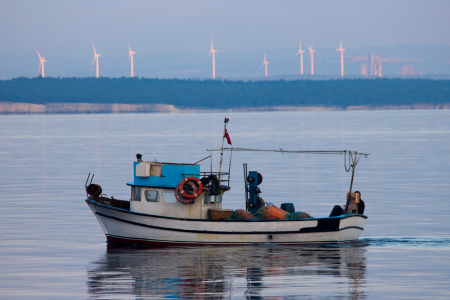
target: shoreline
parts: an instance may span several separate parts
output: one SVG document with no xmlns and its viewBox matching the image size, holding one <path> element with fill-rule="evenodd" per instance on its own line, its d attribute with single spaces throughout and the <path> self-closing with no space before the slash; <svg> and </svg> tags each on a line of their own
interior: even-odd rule
<svg viewBox="0 0 450 300">
<path fill-rule="evenodd" d="M 178 108 L 173 105 L 159 104 L 107 104 L 85 103 L 53 103 L 45 105 L 41 104 L 6 102 L 0 102 L 0 115 L 21 114 L 78 114 L 101 113 L 201 113 L 224 112 L 255 112 L 278 111 L 357 111 L 390 110 L 433 110 L 450 109 L 450 103 L 434 105 L 430 104 L 402 105 L 395 105 L 375 106 L 367 105 L 342 107 L 312 106 L 284 106 L 262 107 L 233 108 L 225 109 L 193 108 Z"/>
</svg>

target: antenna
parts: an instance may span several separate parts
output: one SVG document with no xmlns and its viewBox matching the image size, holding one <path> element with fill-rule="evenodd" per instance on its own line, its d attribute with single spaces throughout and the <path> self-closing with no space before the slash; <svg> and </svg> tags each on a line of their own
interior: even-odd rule
<svg viewBox="0 0 450 300">
<path fill-rule="evenodd" d="M 249 204 L 248 191 L 248 178 L 247 163 L 243 163 L 244 179 L 245 191 L 246 209 L 248 212 L 250 208 Z"/>
<path fill-rule="evenodd" d="M 85 185 L 85 187 L 87 187 L 87 183 L 89 180 L 90 174 L 89 172 Z"/>
</svg>

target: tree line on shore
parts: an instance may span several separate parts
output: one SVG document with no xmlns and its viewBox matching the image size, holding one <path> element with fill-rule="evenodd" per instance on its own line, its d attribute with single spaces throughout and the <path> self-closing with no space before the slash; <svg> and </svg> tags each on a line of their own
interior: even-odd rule
<svg viewBox="0 0 450 300">
<path fill-rule="evenodd" d="M 366 79 L 267 81 L 192 80 L 168 79 L 126 78 L 21 78 L 7 80 L 0 80 L 0 101 L 7 102 L 20 102 L 38 104 L 63 103 L 101 103 L 140 104 L 167 104 L 182 108 L 207 108 L 218 109 L 260 107 L 283 106 L 324 106 L 341 107 L 365 105 L 370 106 L 430 104 L 436 105 L 450 103 L 450 80 L 408 79 Z"/>
</svg>

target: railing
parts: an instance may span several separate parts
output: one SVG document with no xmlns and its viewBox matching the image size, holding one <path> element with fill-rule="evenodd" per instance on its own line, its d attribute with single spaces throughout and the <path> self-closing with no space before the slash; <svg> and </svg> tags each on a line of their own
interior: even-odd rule
<svg viewBox="0 0 450 300">
<path fill-rule="evenodd" d="M 229 187 L 230 177 L 230 173 L 224 172 L 220 172 L 220 185 L 224 185 Z M 213 175 L 217 176 L 218 179 L 219 177 L 219 172 L 200 172 L 200 178 L 207 177 L 212 174 Z M 199 174 L 186 174 L 182 173 L 181 176 L 182 174 L 185 178 L 191 176 L 196 176 Z M 211 186 L 209 184 L 205 186 L 207 187 Z M 227 184 L 224 184 L 225 183 Z"/>
<path fill-rule="evenodd" d="M 229 187 L 230 177 L 230 173 L 226 172 L 220 172 L 220 185 L 225 185 Z M 218 177 L 219 179 L 219 172 L 200 172 L 201 177 L 207 177 L 212 174 Z M 225 183 L 227 184 L 224 184 Z"/>
</svg>

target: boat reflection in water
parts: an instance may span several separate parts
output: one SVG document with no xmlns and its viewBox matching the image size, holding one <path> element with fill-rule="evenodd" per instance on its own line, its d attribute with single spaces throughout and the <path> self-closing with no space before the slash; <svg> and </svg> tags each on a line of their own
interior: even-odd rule
<svg viewBox="0 0 450 300">
<path fill-rule="evenodd" d="M 356 244 L 341 246 L 269 246 L 215 247 L 144 248 L 108 244 L 106 253 L 97 261 L 91 263 L 88 268 L 88 292 L 92 298 L 133 298 L 138 297 L 196 299 L 210 299 L 233 298 L 261 299 L 265 298 L 290 299 L 300 297 L 314 297 L 362 299 L 366 296 L 362 290 L 365 282 L 366 259 L 365 254 L 366 250 L 362 242 Z"/>
</svg>

